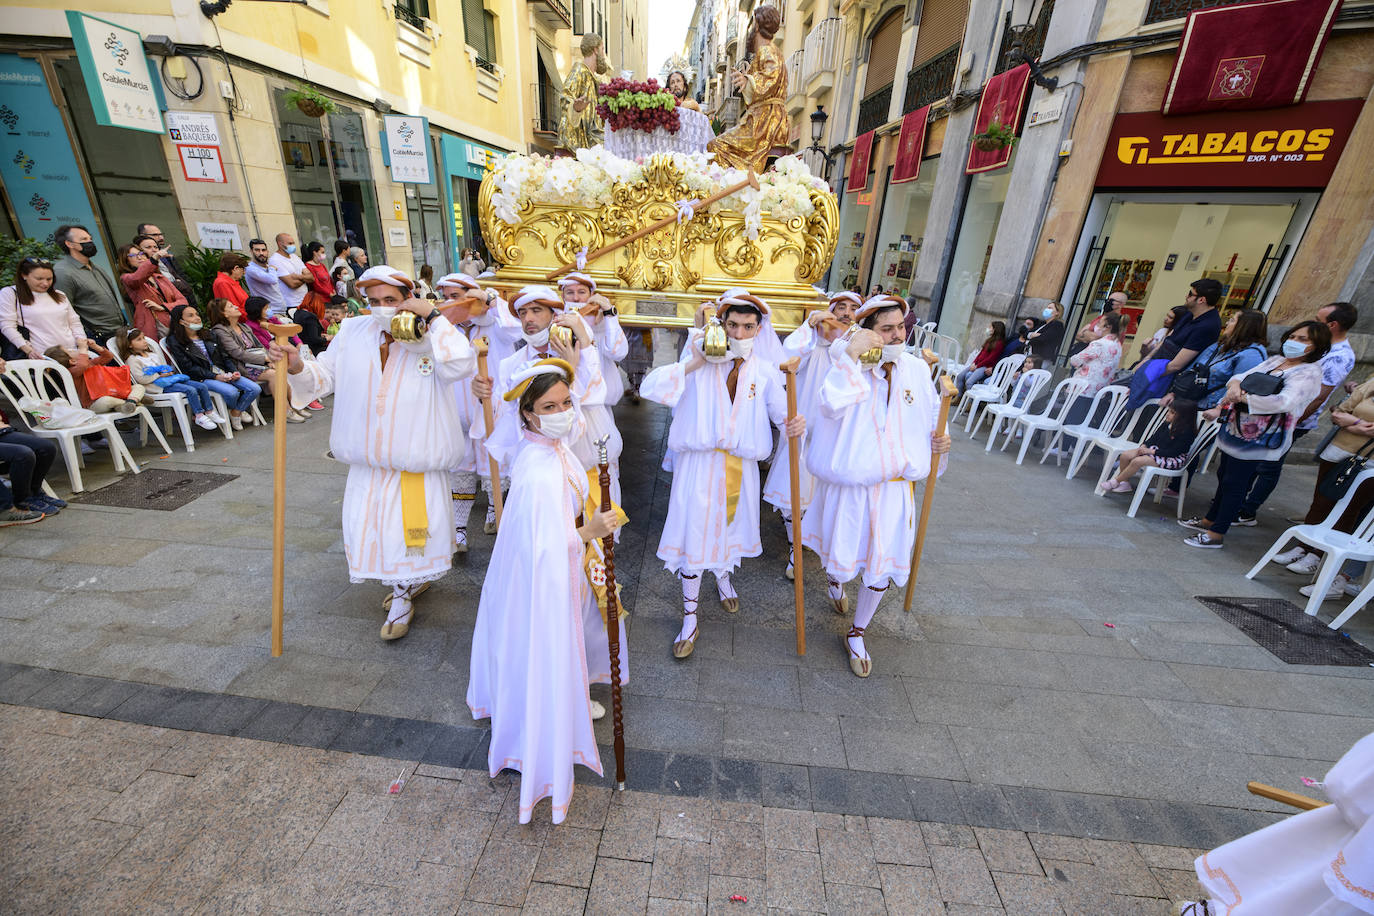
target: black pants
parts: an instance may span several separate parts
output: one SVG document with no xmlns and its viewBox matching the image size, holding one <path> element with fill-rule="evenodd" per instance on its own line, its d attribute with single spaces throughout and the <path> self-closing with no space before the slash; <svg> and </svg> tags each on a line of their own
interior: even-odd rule
<svg viewBox="0 0 1374 916">
<path fill-rule="evenodd" d="M 0 431 L 0 461 L 8 464 L 13 502 L 20 502 L 41 491 L 41 485 L 51 468 L 56 457 L 57 449 L 53 441 L 24 433 L 12 428 Z M 10 496 L 0 487 L 0 501 L 9 501 Z"/>
<path fill-rule="evenodd" d="M 1210 531 L 1223 537 L 1240 513 L 1242 505 L 1261 467 L 1266 462 L 1234 458 L 1222 451 L 1217 471 L 1217 489 L 1205 517 L 1211 522 Z"/>
</svg>

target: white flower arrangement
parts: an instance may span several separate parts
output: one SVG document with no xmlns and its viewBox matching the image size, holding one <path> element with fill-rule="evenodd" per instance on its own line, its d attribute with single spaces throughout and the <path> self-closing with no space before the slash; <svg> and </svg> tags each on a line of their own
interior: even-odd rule
<svg viewBox="0 0 1374 916">
<path fill-rule="evenodd" d="M 551 158 L 514 153 L 501 158 L 492 174 L 496 186 L 492 200 L 495 216 L 511 226 L 520 223 L 520 212 L 530 201 L 594 209 L 609 199 L 615 184 L 634 184 L 644 179 L 644 163 L 621 158 L 598 146 L 577 151 L 576 157 Z M 747 238 L 757 239 L 765 213 L 780 221 L 809 217 L 815 209 L 810 197 L 810 190 L 829 192 L 827 183 L 811 174 L 804 162 L 794 155 L 779 158 L 772 169 L 759 176 L 760 189 L 745 188 L 711 205 L 710 212 L 742 212 Z M 664 153 L 683 174 L 685 184 L 698 201 L 746 179 L 747 172 L 719 166 L 708 153 Z"/>
</svg>

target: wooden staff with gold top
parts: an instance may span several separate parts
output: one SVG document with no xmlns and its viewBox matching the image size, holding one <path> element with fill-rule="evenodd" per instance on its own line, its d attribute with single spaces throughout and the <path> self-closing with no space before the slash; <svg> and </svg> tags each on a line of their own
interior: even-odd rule
<svg viewBox="0 0 1374 916">
<path fill-rule="evenodd" d="M 503 512 L 503 500 L 499 464 L 488 449 L 488 455 L 491 485 L 491 496 L 498 530 Z M 489 347 L 488 339 L 484 336 L 474 341 L 473 345 L 477 355 L 478 371 L 482 378 L 489 378 L 487 358 Z M 485 396 L 481 400 L 487 439 L 491 437 L 494 431 L 494 415 L 490 398 Z"/>
<path fill-rule="evenodd" d="M 284 356 L 274 364 L 273 397 L 274 454 L 273 471 L 273 542 L 271 646 L 271 657 L 279 657 L 283 654 L 284 606 L 284 584 L 286 435 L 289 388 L 287 380 L 289 360 Z M 282 324 L 266 323 L 266 328 L 273 336 L 278 346 L 301 331 L 301 326 L 294 324 Z"/>
<path fill-rule="evenodd" d="M 930 512 L 932 507 L 935 484 L 937 480 L 938 456 L 932 454 L 929 476 L 926 478 L 921 512 L 911 562 L 911 568 L 904 599 L 904 611 L 910 612 L 914 594 L 914 588 L 919 569 Z M 951 403 L 957 392 L 955 387 L 947 375 L 942 373 L 939 377 L 937 383 L 941 393 L 941 397 L 936 429 L 936 434 L 941 437 L 946 436 L 948 416 Z"/>
<path fill-rule="evenodd" d="M 604 557 L 606 584 L 606 623 L 610 660 L 613 739 L 613 747 L 616 765 L 616 788 L 622 791 L 626 788 L 624 728 L 620 661 L 619 657 L 620 609 L 615 579 L 614 560 L 615 532 L 601 540 Z M 609 437 L 603 437 L 595 442 L 598 455 L 600 498 L 600 508 L 604 511 L 613 507 L 607 445 Z"/>
<path fill-rule="evenodd" d="M 588 253 L 583 263 L 588 263 L 638 240 L 649 234 L 667 227 L 678 221 L 681 216 L 675 214 L 643 227 L 630 235 Z M 751 170 L 746 179 L 691 205 L 694 211 L 702 210 L 727 197 L 748 187 L 758 190 L 760 186 L 756 174 Z M 546 280 L 552 281 L 578 267 L 575 261 L 547 273 Z"/>
<path fill-rule="evenodd" d="M 1325 802 L 1303 795 L 1251 780 L 1247 785 L 1247 790 L 1252 794 L 1279 802 L 1303 810 L 1312 810 L 1326 806 L 1330 803 Z"/>
<path fill-rule="evenodd" d="M 799 451 L 801 443 L 801 438 L 788 438 L 792 539 L 792 559 L 794 575 L 795 635 L 797 655 L 806 655 L 802 543 L 801 535 L 802 519 L 799 490 L 800 486 Z M 787 419 L 789 423 L 797 416 L 797 372 L 800 359 L 794 356 L 780 364 L 779 368 L 786 378 L 787 408 Z"/>
</svg>

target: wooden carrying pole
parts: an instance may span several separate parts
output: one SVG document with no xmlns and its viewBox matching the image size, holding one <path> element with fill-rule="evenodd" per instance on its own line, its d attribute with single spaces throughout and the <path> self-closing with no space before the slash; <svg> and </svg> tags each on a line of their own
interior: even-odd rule
<svg viewBox="0 0 1374 916">
<path fill-rule="evenodd" d="M 498 530 L 500 525 L 503 509 L 499 463 L 488 451 L 491 482 L 491 496 Z M 480 337 L 473 343 L 477 354 L 478 370 L 481 377 L 488 378 L 487 356 L 489 345 L 486 337 Z M 488 438 L 493 434 L 494 417 L 490 397 L 481 398 L 486 434 Z"/>
<path fill-rule="evenodd" d="M 274 452 L 273 473 L 273 579 L 272 590 L 271 657 L 279 657 L 283 654 L 284 608 L 285 493 L 286 487 L 286 435 L 289 388 L 287 381 L 288 361 L 284 356 L 274 364 L 273 399 Z M 279 324 L 267 323 L 266 326 L 279 346 L 301 331 L 301 326 L 294 324 Z"/>
<path fill-rule="evenodd" d="M 1252 781 L 1247 783 L 1247 790 L 1252 794 L 1279 802 L 1303 810 L 1311 810 L 1329 805 L 1329 803 L 1258 782 Z"/>
<path fill-rule="evenodd" d="M 930 472 L 925 482 L 922 506 L 911 562 L 911 568 L 904 599 L 904 611 L 910 612 L 914 595 L 914 589 L 919 569 L 930 512 L 933 504 L 933 495 L 937 479 L 938 457 L 932 454 Z M 951 403 L 957 391 L 947 375 L 941 374 L 938 380 L 941 396 L 936 429 L 939 436 L 946 435 L 948 415 Z"/>
<path fill-rule="evenodd" d="M 607 602 L 606 623 L 610 660 L 613 737 L 613 745 L 616 767 L 616 789 L 623 791 L 626 786 L 625 763 L 625 749 L 619 651 L 620 609 L 616 587 L 614 564 L 614 546 L 615 538 L 614 533 L 602 539 L 606 576 L 606 588 Z M 608 436 L 596 441 L 598 453 L 600 496 L 600 506 L 603 511 L 613 507 L 607 448 Z"/>
<path fill-rule="evenodd" d="M 792 539 L 792 561 L 794 576 L 795 628 L 796 650 L 799 656 L 806 653 L 802 547 L 801 540 L 801 523 L 799 455 L 801 442 L 800 437 L 788 441 Z M 787 418 L 789 422 L 797 416 L 797 373 L 799 358 L 793 357 L 783 362 L 779 367 L 786 377 L 787 405 Z"/>
<path fill-rule="evenodd" d="M 638 240 L 651 233 L 662 229 L 678 221 L 679 216 L 675 214 L 641 228 L 630 235 L 588 253 L 584 261 L 588 263 Z M 705 209 L 720 200 L 748 187 L 758 190 L 760 186 L 754 172 L 750 171 L 746 179 L 716 193 L 693 205 L 694 211 Z M 551 281 L 577 268 L 577 263 L 573 262 L 546 273 L 546 280 Z"/>
</svg>

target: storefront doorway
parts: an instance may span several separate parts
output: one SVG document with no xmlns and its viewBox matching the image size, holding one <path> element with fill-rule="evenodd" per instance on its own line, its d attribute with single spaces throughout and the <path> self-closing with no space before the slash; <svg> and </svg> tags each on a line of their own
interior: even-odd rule
<svg viewBox="0 0 1374 916">
<path fill-rule="evenodd" d="M 840 191 L 840 215 L 838 244 L 828 281 L 833 291 L 853 289 L 866 296 L 867 288 L 862 279 L 860 273 L 864 258 L 867 225 L 876 194 L 871 173 L 867 189 L 850 194 L 844 187 Z"/>
<path fill-rule="evenodd" d="M 1218 280 L 1224 288 L 1223 309 L 1247 307 L 1266 311 L 1318 200 L 1318 192 L 1280 193 L 1099 193 L 1093 198 L 1065 295 L 1068 328 L 1074 332 L 1100 312 L 1108 294 L 1120 290 L 1128 295 L 1127 355 L 1134 359 L 1134 341 L 1145 340 L 1159 328 L 1168 310 L 1182 303 L 1191 282 L 1205 277 Z"/>
<path fill-rule="evenodd" d="M 890 183 L 891 168 L 880 220 L 878 243 L 872 266 L 872 282 L 881 285 L 884 290 L 904 298 L 908 296 L 923 247 L 923 239 L 940 160 L 938 156 L 925 160 L 918 179 L 897 184 Z"/>
</svg>

